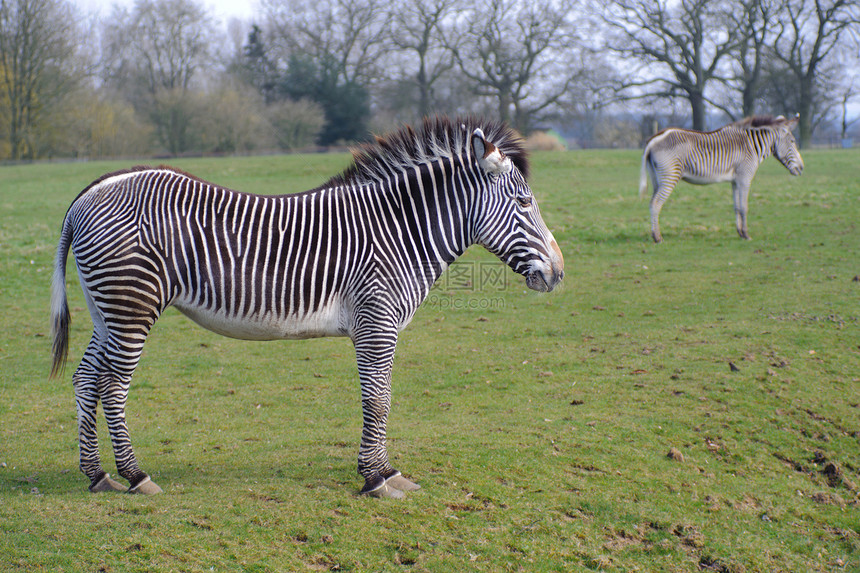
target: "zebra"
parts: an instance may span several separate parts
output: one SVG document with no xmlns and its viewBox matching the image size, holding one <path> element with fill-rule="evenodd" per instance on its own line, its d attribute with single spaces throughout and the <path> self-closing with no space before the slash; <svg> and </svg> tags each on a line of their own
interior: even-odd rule
<svg viewBox="0 0 860 573">
<path fill-rule="evenodd" d="M 770 155 L 774 155 L 793 176 L 802 174 L 804 164 L 792 132 L 798 122 L 798 117 L 788 120 L 783 117 L 752 116 L 710 132 L 703 132 L 674 128 L 663 130 L 650 138 L 643 153 L 641 168 L 639 192 L 641 198 L 647 190 L 647 175 L 650 174 L 653 190 L 650 202 L 651 234 L 656 244 L 663 241 L 659 226 L 659 213 L 680 178 L 695 185 L 731 181 L 737 230 L 742 239 L 750 239 L 747 226 L 748 199 L 750 185 L 760 164 Z"/>
<path fill-rule="evenodd" d="M 525 278 L 525 284 L 534 291 L 551 292 L 564 277 L 562 252 L 544 222 L 527 181 L 529 162 L 520 137 L 505 124 L 473 117 L 457 119 L 427 118 L 416 128 L 406 126 L 353 150 L 352 164 L 318 188 L 298 194 L 264 196 L 230 190 L 168 167 L 142 167 L 106 174 L 85 188 L 70 205 L 62 224 L 52 283 L 52 378 L 61 374 L 68 359 L 70 314 L 67 299 L 65 273 L 69 250 L 74 254 L 80 283 L 94 325 L 92 337 L 72 378 L 77 411 L 80 469 L 90 480 L 89 490 L 155 494 L 163 490 L 142 470 L 134 454 L 125 415 L 129 386 L 151 326 L 170 305 L 203 327 L 232 338 L 260 340 L 347 336 L 354 344 L 360 384 L 363 425 L 358 455 L 358 472 L 365 482 L 359 493 L 377 497 L 400 498 L 421 487 L 390 466 L 386 443 L 386 428 L 391 402 L 391 371 L 397 339 L 444 270 L 472 244 L 480 244 Z M 96 430 L 96 406 L 101 400 L 119 475 L 130 483 L 128 487 L 115 480 L 101 467 Z"/>
</svg>

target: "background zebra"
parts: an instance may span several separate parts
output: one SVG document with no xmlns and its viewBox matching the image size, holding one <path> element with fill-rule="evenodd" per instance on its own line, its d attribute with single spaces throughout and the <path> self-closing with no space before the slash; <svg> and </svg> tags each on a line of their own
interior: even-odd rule
<svg viewBox="0 0 860 573">
<path fill-rule="evenodd" d="M 124 413 L 130 382 L 149 331 L 162 312 L 171 304 L 202 326 L 231 337 L 258 340 L 348 335 L 355 345 L 364 421 L 357 466 L 365 481 L 362 492 L 381 497 L 403 497 L 402 492 L 419 488 L 390 465 L 386 445 L 386 425 L 391 399 L 390 376 L 397 338 L 442 272 L 472 244 L 481 244 L 524 277 L 530 289 L 550 292 L 563 278 L 563 255 L 543 221 L 526 179 L 529 165 L 519 137 L 505 125 L 472 118 L 454 122 L 442 118 L 425 121 L 419 132 L 406 128 L 355 151 L 352 166 L 317 189 L 293 195 L 261 196 L 225 189 L 169 168 L 141 168 L 105 175 L 81 192 L 66 213 L 57 252 L 52 293 L 53 375 L 60 373 L 67 359 L 70 316 L 66 296 L 65 269 L 69 249 L 74 255 L 82 288 L 94 325 L 92 338 L 73 377 L 78 419 L 81 470 L 91 479 L 90 491 L 127 490 L 101 469 L 96 430 L 96 405 L 102 402 L 119 474 L 130 482 L 130 492 L 157 493 L 162 490 L 141 469 L 133 452 Z"/>
<path fill-rule="evenodd" d="M 750 185 L 761 162 L 770 155 L 774 155 L 793 175 L 801 175 L 803 168 L 803 161 L 791 131 L 797 126 L 798 119 L 773 118 L 768 116 L 747 118 L 711 132 L 701 132 L 676 128 L 669 128 L 654 135 L 648 142 L 643 153 L 639 190 L 641 198 L 647 189 L 647 173 L 651 176 L 653 190 L 650 203 L 651 231 L 655 243 L 663 242 L 659 227 L 659 213 L 680 178 L 695 185 L 731 181 L 737 230 L 742 238 L 749 239 L 747 224 L 748 200 Z"/>
</svg>

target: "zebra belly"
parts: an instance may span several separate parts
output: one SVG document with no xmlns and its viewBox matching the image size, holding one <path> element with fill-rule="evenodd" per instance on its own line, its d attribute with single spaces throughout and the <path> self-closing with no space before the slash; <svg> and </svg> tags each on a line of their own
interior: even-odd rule
<svg viewBox="0 0 860 573">
<path fill-rule="evenodd" d="M 248 316 L 231 316 L 226 313 L 193 306 L 187 306 L 178 301 L 174 306 L 183 314 L 204 328 L 228 337 L 246 340 L 302 339 L 331 336 L 344 336 L 348 335 L 340 303 L 331 303 L 322 307 L 316 312 L 300 317 L 292 316 L 285 318 L 276 316 L 270 312 Z"/>
<path fill-rule="evenodd" d="M 709 175 L 701 175 L 693 173 L 685 173 L 682 176 L 682 180 L 692 184 L 700 185 L 733 181 L 735 177 L 734 173 L 725 173 Z"/>
</svg>

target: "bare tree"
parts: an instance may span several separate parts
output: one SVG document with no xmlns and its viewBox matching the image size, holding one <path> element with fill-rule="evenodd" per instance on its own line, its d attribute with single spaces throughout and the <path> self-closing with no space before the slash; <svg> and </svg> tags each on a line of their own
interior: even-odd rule
<svg viewBox="0 0 860 573">
<path fill-rule="evenodd" d="M 799 127 L 799 142 L 802 147 L 808 145 L 811 139 L 816 114 L 822 112 L 815 107 L 816 90 L 821 79 L 821 72 L 832 57 L 837 53 L 837 49 L 846 34 L 857 34 L 860 26 L 860 4 L 855 0 L 786 0 L 785 10 L 779 19 L 772 23 L 777 29 L 773 52 L 778 61 L 782 63 L 793 81 L 800 118 Z"/>
<path fill-rule="evenodd" d="M 204 68 L 212 62 L 211 50 L 215 43 L 212 35 L 213 23 L 206 14 L 205 8 L 194 0 L 138 0 L 131 12 L 115 7 L 106 47 L 107 54 L 106 79 L 124 93 L 138 110 L 147 113 L 156 127 L 160 141 L 172 155 L 188 151 L 191 144 L 188 137 L 193 115 L 199 103 L 193 91 L 193 82 Z"/>
<path fill-rule="evenodd" d="M 582 72 L 576 52 L 571 2 L 519 2 L 515 0 L 498 0 L 489 4 L 481 4 L 460 14 L 459 23 L 462 33 L 455 33 L 456 41 L 448 40 L 447 44 L 454 54 L 461 73 L 471 80 L 475 94 L 493 98 L 497 105 L 499 118 L 510 123 L 523 134 L 528 133 L 565 95 L 578 75 Z"/>
<path fill-rule="evenodd" d="M 683 98 L 689 102 L 694 130 L 705 129 L 709 86 L 713 81 L 723 79 L 721 66 L 737 45 L 737 38 L 729 22 L 726 2 L 709 0 L 612 0 L 600 16 L 608 27 L 605 48 L 621 58 L 620 63 L 629 71 L 619 87 L 630 98 Z"/>
<path fill-rule="evenodd" d="M 860 91 L 855 85 L 856 79 L 852 79 L 848 85 L 844 86 L 840 93 L 841 115 L 841 119 L 840 123 L 841 127 L 840 134 L 841 139 L 845 140 L 848 136 L 848 131 L 851 126 L 860 120 L 860 114 L 852 119 L 849 119 L 849 103 L 859 95 Z"/>
<path fill-rule="evenodd" d="M 733 60 L 734 75 L 729 80 L 729 84 L 733 86 L 732 93 L 740 93 L 741 105 L 739 110 L 735 104 L 721 107 L 732 119 L 739 119 L 737 112 L 740 111 L 740 117 L 749 117 L 755 112 L 762 79 L 762 74 L 768 58 L 769 42 L 773 28 L 771 22 L 777 16 L 782 0 L 738 0 L 729 7 L 728 15 L 733 29 L 737 31 L 738 36 L 737 51 Z M 733 101 L 737 98 L 731 97 Z"/>
<path fill-rule="evenodd" d="M 76 23 L 68 3 L 63 0 L 1 0 L 0 5 L 0 124 L 5 129 L 4 138 L 8 144 L 8 155 L 13 159 L 32 159 L 38 154 L 40 130 L 45 128 L 41 120 L 48 115 L 51 108 L 69 92 L 81 74 L 82 68 L 76 64 Z"/>
<path fill-rule="evenodd" d="M 563 126 L 567 133 L 574 135 L 579 146 L 590 147 L 598 144 L 601 139 L 599 133 L 604 123 L 613 121 L 612 116 L 620 110 L 615 107 L 619 101 L 615 88 L 618 82 L 619 70 L 598 50 L 591 50 L 587 53 L 588 71 L 579 77 L 559 103 L 563 114 L 554 121 L 560 126 Z"/>
<path fill-rule="evenodd" d="M 433 94 L 434 84 L 446 73 L 454 67 L 453 53 L 446 49 L 441 32 L 442 26 L 458 7 L 459 0 L 401 0 L 392 4 L 391 18 L 393 22 L 393 42 L 401 50 L 411 55 L 414 60 L 409 63 L 410 67 L 414 65 L 412 79 L 418 92 L 417 110 L 419 117 L 429 115 L 434 107 Z"/>
<path fill-rule="evenodd" d="M 855 34 L 850 37 L 849 41 L 841 43 L 838 56 L 833 59 L 839 63 L 839 68 L 837 72 L 838 84 L 834 91 L 839 107 L 840 138 L 845 141 L 849 136 L 849 131 L 854 124 L 860 121 L 860 116 L 854 104 L 860 103 L 860 34 Z"/>
<path fill-rule="evenodd" d="M 309 99 L 322 105 L 326 120 L 318 142 L 324 145 L 362 140 L 368 137 L 367 124 L 371 114 L 370 88 L 386 78 L 386 57 L 393 49 L 387 36 L 386 4 L 381 0 L 262 0 L 266 14 L 267 54 L 277 73 L 279 97 L 287 97 L 293 100 Z"/>
<path fill-rule="evenodd" d="M 382 0 L 261 0 L 266 13 L 271 56 L 276 58 L 283 64 L 296 54 L 309 57 L 318 62 L 332 62 L 339 80 L 367 86 L 380 77 L 383 57 L 390 46 L 383 43 L 386 35 L 385 6 Z"/>
</svg>

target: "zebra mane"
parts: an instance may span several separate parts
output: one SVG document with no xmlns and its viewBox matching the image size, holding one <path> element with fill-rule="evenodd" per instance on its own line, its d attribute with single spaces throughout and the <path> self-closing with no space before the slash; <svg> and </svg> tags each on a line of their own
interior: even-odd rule
<svg viewBox="0 0 860 573">
<path fill-rule="evenodd" d="M 770 115 L 758 115 L 754 116 L 751 116 L 735 122 L 729 125 L 742 129 L 764 127 L 774 126 L 785 122 L 787 119 L 781 116 L 775 118 Z"/>
<path fill-rule="evenodd" d="M 487 140 L 509 157 L 524 177 L 528 177 L 529 166 L 527 154 L 521 136 L 504 123 L 473 117 L 450 119 L 444 115 L 432 118 L 425 118 L 421 126 L 416 130 L 409 126 L 383 136 L 376 136 L 375 142 L 366 144 L 352 150 L 353 162 L 343 173 L 332 178 L 326 186 L 353 184 L 364 184 L 388 178 L 405 170 L 458 155 L 471 155 L 471 136 L 475 129 L 481 128 Z"/>
</svg>

